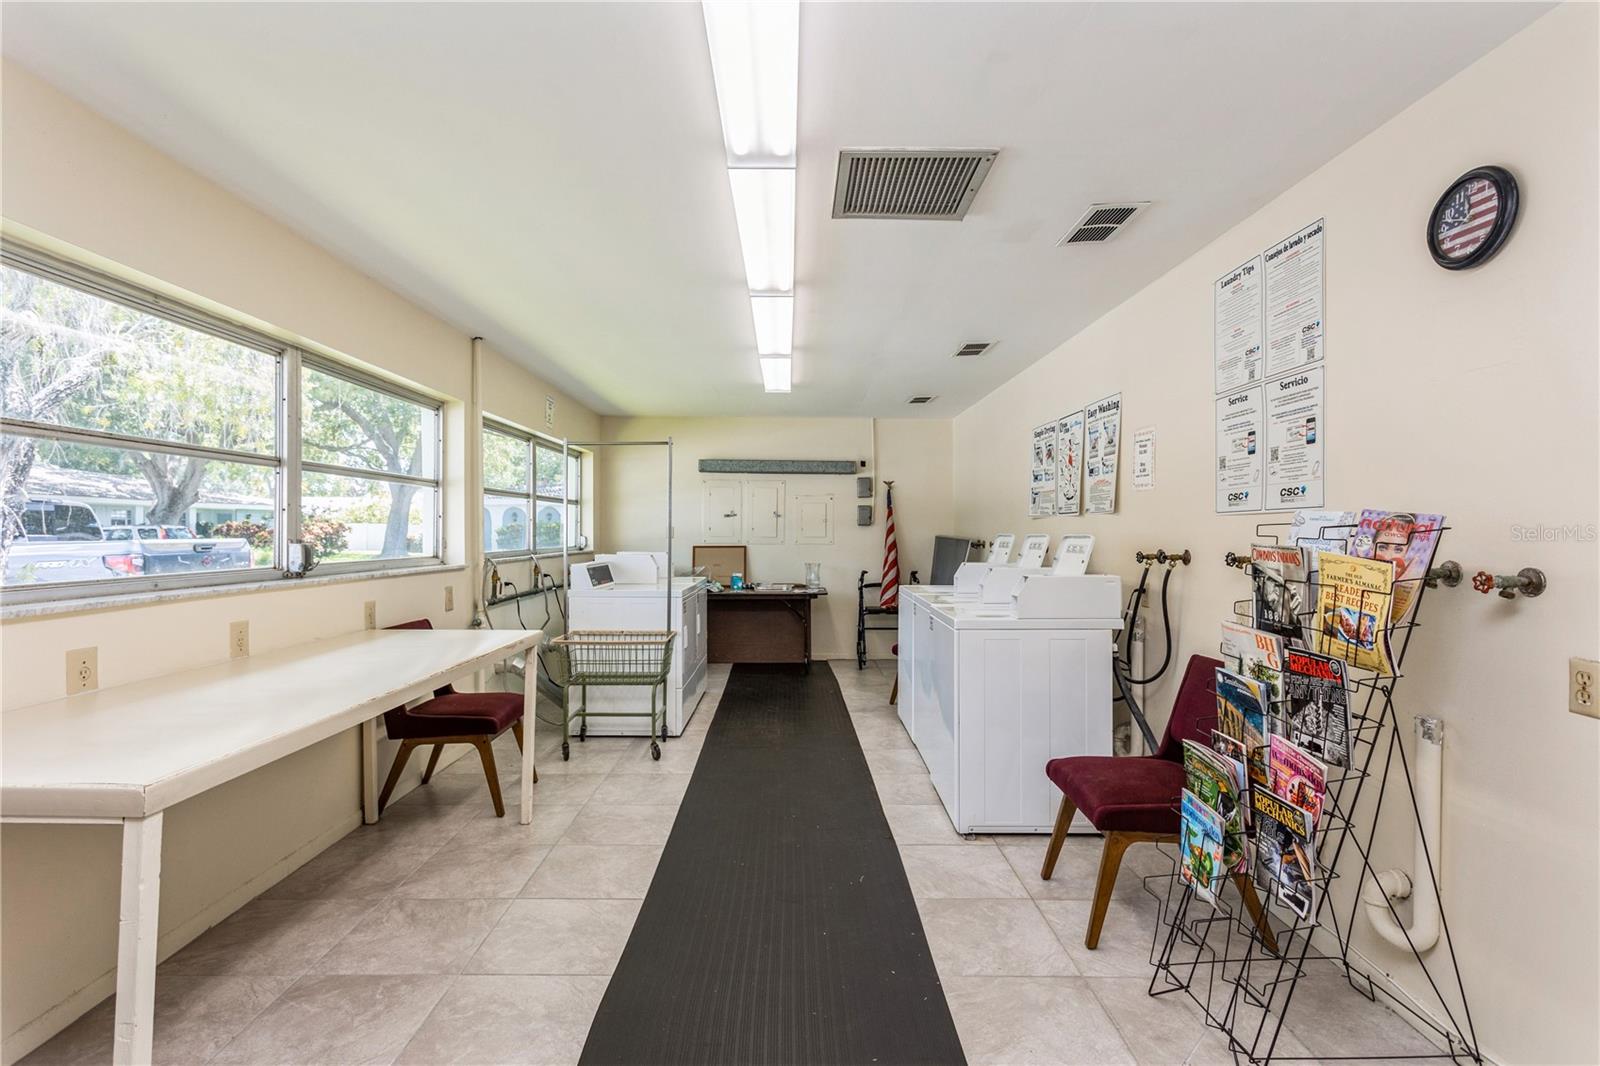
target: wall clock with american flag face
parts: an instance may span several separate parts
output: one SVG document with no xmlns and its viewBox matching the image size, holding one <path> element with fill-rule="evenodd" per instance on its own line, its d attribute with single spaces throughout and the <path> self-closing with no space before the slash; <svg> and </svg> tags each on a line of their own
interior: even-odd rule
<svg viewBox="0 0 1600 1066">
<path fill-rule="evenodd" d="M 1518 208 L 1518 187 L 1509 170 L 1496 166 L 1484 166 L 1468 172 L 1457 179 L 1438 201 L 1431 214 L 1428 227 L 1428 247 L 1437 264 L 1447 269 L 1458 270 L 1480 265 L 1494 255 L 1504 244 L 1512 228 Z"/>
</svg>

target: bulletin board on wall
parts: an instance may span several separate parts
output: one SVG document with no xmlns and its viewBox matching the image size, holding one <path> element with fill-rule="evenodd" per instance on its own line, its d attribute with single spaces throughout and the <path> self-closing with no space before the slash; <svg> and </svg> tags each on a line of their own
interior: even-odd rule
<svg viewBox="0 0 1600 1066">
<path fill-rule="evenodd" d="M 736 572 L 741 573 L 749 581 L 747 548 L 743 545 L 695 545 L 692 550 L 692 564 L 696 569 L 703 568 L 703 576 L 726 586 L 731 584 L 731 575 Z"/>
</svg>

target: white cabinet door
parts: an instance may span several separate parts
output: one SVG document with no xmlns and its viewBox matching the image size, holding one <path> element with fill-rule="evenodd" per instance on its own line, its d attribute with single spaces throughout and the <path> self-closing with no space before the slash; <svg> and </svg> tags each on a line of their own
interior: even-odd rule
<svg viewBox="0 0 1600 1066">
<path fill-rule="evenodd" d="M 834 496 L 795 496 L 793 511 L 797 520 L 795 544 L 830 545 L 834 542 Z"/>
<path fill-rule="evenodd" d="M 746 525 L 746 544 L 780 544 L 784 542 L 784 526 L 785 483 L 780 480 L 749 480 L 744 483 L 744 514 Z"/>
<path fill-rule="evenodd" d="M 729 543 L 741 543 L 743 530 L 741 519 L 742 495 L 742 482 L 735 480 L 705 480 L 703 484 L 701 542 L 710 544 Z"/>
</svg>

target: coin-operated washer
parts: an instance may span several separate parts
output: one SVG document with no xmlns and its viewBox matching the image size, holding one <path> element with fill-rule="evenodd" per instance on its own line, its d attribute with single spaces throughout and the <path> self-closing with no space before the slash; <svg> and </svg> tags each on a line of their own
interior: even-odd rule
<svg viewBox="0 0 1600 1066">
<path fill-rule="evenodd" d="M 1119 576 L 1038 572 L 1010 574 L 1000 571 L 984 582 L 985 599 L 1001 586 L 1009 589 L 1008 602 L 926 601 L 911 649 L 911 735 L 954 827 L 961 833 L 1050 833 L 1058 796 L 1041 769 L 1052 758 L 1079 755 L 1110 755 L 1112 750 L 1112 660 L 1117 632 L 1121 629 L 1122 586 Z"/>
<path fill-rule="evenodd" d="M 669 605 L 671 629 L 677 633 L 667 685 L 665 724 L 669 736 L 682 734 L 706 689 L 706 610 L 708 582 L 700 577 L 669 577 L 666 552 L 598 553 L 592 562 L 572 564 L 568 594 L 569 628 L 575 631 L 609 630 L 662 631 L 664 599 Z M 588 706 L 595 711 L 614 712 L 638 709 L 637 717 L 596 717 L 587 734 L 650 736 L 649 695 L 642 687 L 592 686 L 587 693 Z"/>
</svg>

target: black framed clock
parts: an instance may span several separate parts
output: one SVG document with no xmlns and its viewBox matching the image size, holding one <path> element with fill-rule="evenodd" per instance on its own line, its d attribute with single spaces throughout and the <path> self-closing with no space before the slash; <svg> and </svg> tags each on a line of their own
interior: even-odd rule
<svg viewBox="0 0 1600 1066">
<path fill-rule="evenodd" d="M 1518 211 L 1518 188 L 1515 178 L 1507 169 L 1497 166 L 1483 166 L 1467 172 L 1453 182 L 1436 204 L 1429 219 L 1427 237 L 1429 250 L 1436 263 L 1445 269 L 1460 270 L 1480 265 L 1499 251 L 1509 236 Z"/>
</svg>

